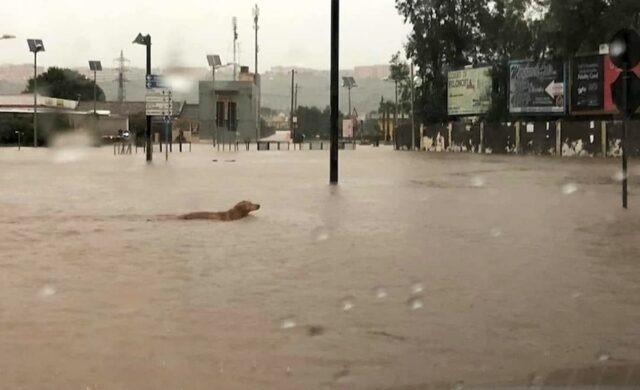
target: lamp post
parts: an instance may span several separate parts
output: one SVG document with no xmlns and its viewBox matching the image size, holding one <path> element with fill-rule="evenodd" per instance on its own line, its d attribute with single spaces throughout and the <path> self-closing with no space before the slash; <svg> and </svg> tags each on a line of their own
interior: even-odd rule
<svg viewBox="0 0 640 390">
<path fill-rule="evenodd" d="M 21 137 L 23 133 L 20 131 L 15 131 L 15 135 L 16 133 L 18 137 L 18 151 L 22 150 L 21 149 Z"/>
<path fill-rule="evenodd" d="M 331 62 L 330 85 L 330 104 L 331 108 L 330 121 L 330 137 L 331 141 L 330 152 L 330 183 L 334 185 L 338 185 L 339 174 L 338 165 L 339 152 L 338 148 L 339 128 L 339 50 L 340 12 L 340 0 L 331 0 Z"/>
<path fill-rule="evenodd" d="M 34 101 L 33 106 L 34 112 L 33 121 L 34 143 L 34 148 L 37 148 L 38 144 L 37 137 L 37 54 L 40 52 L 44 52 L 45 50 L 43 43 L 41 39 L 28 39 L 27 41 L 29 48 L 30 52 L 34 53 L 34 73 L 33 80 L 34 84 L 33 89 L 33 95 Z"/>
<path fill-rule="evenodd" d="M 207 60 L 209 65 L 212 69 L 212 77 L 213 85 L 212 83 L 213 103 L 213 115 L 212 138 L 212 142 L 214 147 L 216 146 L 217 130 L 217 96 L 215 88 L 216 72 L 216 68 L 220 68 L 222 65 L 221 59 L 219 55 L 207 55 Z"/>
<path fill-rule="evenodd" d="M 147 80 L 151 77 L 151 36 L 149 35 L 143 36 L 142 34 L 138 34 L 138 36 L 134 39 L 133 44 L 138 44 L 146 46 L 146 72 Z M 146 154 L 146 161 L 151 162 L 153 157 L 152 156 L 152 149 L 153 147 L 151 137 L 151 116 L 146 115 L 146 128 L 145 132 Z"/>
<path fill-rule="evenodd" d="M 97 114 L 97 71 L 102 71 L 102 66 L 100 61 L 89 61 L 89 66 L 91 71 L 93 71 L 94 79 L 94 116 L 98 115 Z"/>
</svg>

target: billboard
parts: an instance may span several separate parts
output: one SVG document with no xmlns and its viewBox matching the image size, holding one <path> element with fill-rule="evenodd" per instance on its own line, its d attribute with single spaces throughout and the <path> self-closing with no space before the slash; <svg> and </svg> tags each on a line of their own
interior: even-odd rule
<svg viewBox="0 0 640 390">
<path fill-rule="evenodd" d="M 577 57 L 572 60 L 571 73 L 571 112 L 576 114 L 585 113 L 594 113 L 603 112 L 605 105 L 605 70 L 604 57 L 599 54 L 594 56 L 589 56 Z"/>
<path fill-rule="evenodd" d="M 448 74 L 448 114 L 452 116 L 459 115 L 476 115 L 488 112 L 491 106 L 492 82 L 490 67 L 479 68 L 450 71 Z"/>
<path fill-rule="evenodd" d="M 515 61 L 509 63 L 509 112 L 517 114 L 565 114 L 565 68 L 563 62 L 537 61 Z"/>
<path fill-rule="evenodd" d="M 343 135 L 342 133 L 343 138 L 353 138 L 353 136 L 354 124 L 352 119 L 344 119 L 343 122 Z"/>
<path fill-rule="evenodd" d="M 615 82 L 620 75 L 622 71 L 613 64 L 608 55 L 604 55 L 604 111 L 607 113 L 617 113 L 618 111 L 613 101 L 611 88 L 611 84 Z M 632 69 L 640 78 L 640 64 Z"/>
</svg>

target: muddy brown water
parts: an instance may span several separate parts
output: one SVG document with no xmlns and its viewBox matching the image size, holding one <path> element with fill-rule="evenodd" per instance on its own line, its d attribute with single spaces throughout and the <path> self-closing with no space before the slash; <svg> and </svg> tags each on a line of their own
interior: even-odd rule
<svg viewBox="0 0 640 390">
<path fill-rule="evenodd" d="M 147 167 L 141 155 L 114 157 L 110 148 L 65 150 L 0 150 L 0 389 L 407 389 L 526 385 L 538 383 L 640 387 L 640 277 L 640 162 L 633 160 L 631 210 L 620 209 L 617 161 L 411 153 L 367 148 L 341 154 L 341 186 L 329 187 L 327 152 L 264 152 L 218 153 L 203 145 L 195 145 L 192 153 L 173 153 L 168 164 L 158 154 L 153 165 Z M 194 222 L 154 219 L 156 215 L 225 210 L 244 198 L 262 204 L 262 210 L 238 223 Z"/>
</svg>

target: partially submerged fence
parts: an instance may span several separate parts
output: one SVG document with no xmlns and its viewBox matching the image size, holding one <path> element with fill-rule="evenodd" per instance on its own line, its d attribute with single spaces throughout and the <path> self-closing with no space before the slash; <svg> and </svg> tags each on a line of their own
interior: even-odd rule
<svg viewBox="0 0 640 390">
<path fill-rule="evenodd" d="M 550 155 L 565 156 L 601 156 L 612 157 L 621 155 L 622 121 L 607 121 L 523 121 L 504 123 L 480 123 L 468 124 L 457 122 L 446 124 L 426 126 L 421 129 L 420 146 L 422 150 L 433 151 L 464 152 L 498 154 Z M 628 125 L 628 150 L 630 156 L 640 156 L 640 121 L 630 121 Z"/>
</svg>

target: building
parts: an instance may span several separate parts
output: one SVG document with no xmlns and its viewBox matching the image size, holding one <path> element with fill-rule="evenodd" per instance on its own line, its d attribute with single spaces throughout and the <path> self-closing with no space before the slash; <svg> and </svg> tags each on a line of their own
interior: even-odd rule
<svg viewBox="0 0 640 390">
<path fill-rule="evenodd" d="M 258 84 L 254 75 L 250 74 L 247 68 L 243 66 L 238 81 L 215 81 L 215 91 L 213 81 L 200 81 L 199 86 L 199 113 L 198 117 L 200 124 L 200 139 L 215 139 L 219 142 L 232 142 L 258 138 L 258 125 L 256 119 L 256 115 L 258 104 Z"/>
<path fill-rule="evenodd" d="M 383 80 L 389 77 L 390 73 L 390 67 L 387 63 L 387 65 L 360 66 L 354 68 L 354 77 L 357 79 L 372 79 Z"/>
</svg>

